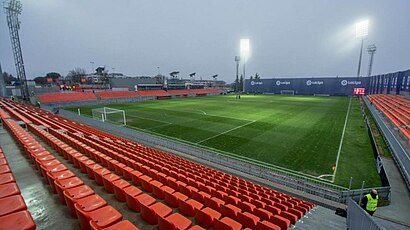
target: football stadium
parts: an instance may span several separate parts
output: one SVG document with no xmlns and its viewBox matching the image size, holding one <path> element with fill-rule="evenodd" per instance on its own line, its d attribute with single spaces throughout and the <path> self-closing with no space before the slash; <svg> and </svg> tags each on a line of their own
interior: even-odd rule
<svg viewBox="0 0 410 230">
<path fill-rule="evenodd" d="M 392 72 L 371 73 L 376 47 L 372 44 L 366 49 L 370 56 L 367 73 L 361 75 L 363 44 L 368 37 L 369 21 L 356 23 L 356 37 L 361 38 L 360 57 L 357 75 L 314 75 L 277 77 L 273 75 L 245 74 L 250 56 L 251 39 L 240 39 L 240 55 L 236 56 L 229 69 L 233 74 L 224 78 L 215 73 L 207 80 L 195 72 L 174 71 L 164 75 L 157 66 L 157 74 L 132 77 L 91 61 L 91 73 L 81 68 L 70 70 L 66 77 L 54 71 L 33 79 L 26 76 L 19 36 L 22 3 L 18 0 L 8 0 L 4 2 L 5 19 L 10 33 L 12 57 L 7 57 L 16 68 L 16 77 L 0 70 L 0 229 L 12 230 L 25 229 L 158 229 L 163 230 L 234 229 L 410 229 L 410 69 L 397 69 Z M 22 1 L 32 11 L 40 9 L 27 2 Z"/>
</svg>

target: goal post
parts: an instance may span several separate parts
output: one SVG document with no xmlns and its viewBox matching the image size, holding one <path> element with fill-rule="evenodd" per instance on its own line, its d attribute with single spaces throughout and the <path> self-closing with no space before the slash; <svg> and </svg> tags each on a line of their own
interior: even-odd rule
<svg viewBox="0 0 410 230">
<path fill-rule="evenodd" d="M 123 110 L 106 107 L 101 107 L 103 108 L 98 108 L 92 109 L 92 115 L 93 119 L 99 120 L 103 122 L 108 122 L 116 124 L 118 124 L 121 126 L 126 126 L 126 120 L 125 111 Z"/>
</svg>

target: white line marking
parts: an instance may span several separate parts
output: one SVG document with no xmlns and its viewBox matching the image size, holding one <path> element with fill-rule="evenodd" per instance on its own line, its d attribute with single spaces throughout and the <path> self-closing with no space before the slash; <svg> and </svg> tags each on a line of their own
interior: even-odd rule
<svg viewBox="0 0 410 230">
<path fill-rule="evenodd" d="M 149 130 L 161 127 L 165 126 L 172 125 L 172 123 L 167 123 L 160 125 L 148 128 L 144 129 L 146 130 Z"/>
<path fill-rule="evenodd" d="M 257 121 L 251 121 L 249 122 L 244 124 L 240 126 L 238 126 L 234 128 L 228 130 L 218 134 L 205 139 L 198 142 L 196 143 L 199 144 L 206 141 L 214 138 L 227 133 L 237 129 L 241 128 L 245 126 L 253 123 Z"/>
<path fill-rule="evenodd" d="M 241 120 L 251 122 L 253 121 L 254 122 L 257 120 L 252 120 L 248 119 L 240 118 L 225 116 L 209 114 L 205 113 L 207 112 L 202 111 L 202 115 L 208 116 L 219 117 L 233 119 L 237 120 Z M 189 110 L 185 110 L 182 109 L 182 111 L 189 113 L 195 114 L 199 114 L 194 112 L 189 112 Z M 165 109 L 163 110 L 174 111 L 181 111 L 181 110 Z M 190 110 L 191 111 L 200 111 L 202 110 Z"/>
<path fill-rule="evenodd" d="M 173 124 L 169 122 L 168 122 L 155 119 L 143 117 L 132 115 L 127 115 L 127 117 L 134 117 L 143 119 L 150 120 L 154 121 L 168 124 Z"/>
<path fill-rule="evenodd" d="M 351 105 L 352 97 L 350 97 L 348 108 L 346 115 L 344 126 L 342 134 L 338 151 L 336 161 L 336 167 L 334 172 L 333 175 L 331 182 L 333 183 L 335 179 L 335 177 L 338 167 L 338 163 L 343 142 L 344 138 L 345 132 L 347 125 Z"/>
<path fill-rule="evenodd" d="M 324 177 L 330 177 L 334 175 L 332 174 L 324 174 L 317 177 L 321 179 L 328 180 L 323 178 Z M 331 181 L 330 179 L 329 181 Z"/>
</svg>

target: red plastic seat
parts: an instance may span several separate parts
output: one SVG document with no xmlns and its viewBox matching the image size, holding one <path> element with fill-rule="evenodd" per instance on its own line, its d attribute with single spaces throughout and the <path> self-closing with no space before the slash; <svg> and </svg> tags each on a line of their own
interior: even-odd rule
<svg viewBox="0 0 410 230">
<path fill-rule="evenodd" d="M 179 211 L 185 215 L 191 217 L 195 216 L 195 210 L 198 209 L 200 210 L 201 209 L 205 206 L 204 205 L 195 200 L 191 199 L 187 199 L 189 200 L 179 200 L 178 207 Z"/>
<path fill-rule="evenodd" d="M 280 216 L 290 221 L 290 223 L 295 224 L 298 219 L 299 218 L 295 215 L 287 211 L 282 211 L 279 216 Z"/>
<path fill-rule="evenodd" d="M 205 202 L 205 197 L 210 197 L 212 196 L 202 191 L 196 192 L 197 191 L 192 191 L 192 198 L 198 201 L 198 202 L 203 203 Z"/>
<path fill-rule="evenodd" d="M 124 189 L 130 186 L 132 186 L 128 182 L 122 179 L 120 179 L 113 182 L 112 185 L 114 189 L 114 193 L 118 201 L 125 202 L 126 200 Z"/>
<path fill-rule="evenodd" d="M 41 168 L 42 176 L 45 177 L 46 177 L 47 173 L 50 172 L 57 172 L 67 170 L 67 168 L 62 164 L 55 164 L 57 165 L 52 165 L 46 166 L 42 165 Z M 48 179 L 47 182 L 48 184 Z"/>
<path fill-rule="evenodd" d="M 274 215 L 279 215 L 281 213 L 281 209 L 278 208 L 270 205 L 266 205 L 265 208 L 266 210 L 270 212 Z"/>
<path fill-rule="evenodd" d="M 239 202 L 240 202 L 242 201 L 238 198 L 230 195 L 229 196 L 225 196 L 224 199 L 225 203 L 230 204 L 237 206 Z"/>
<path fill-rule="evenodd" d="M 0 222 L 1 224 L 0 229 L 9 230 L 35 230 L 36 228 L 35 222 L 33 220 L 30 213 L 27 211 L 21 211 L 19 212 L 15 212 L 8 215 L 2 216 L 0 218 Z"/>
<path fill-rule="evenodd" d="M 265 221 L 259 222 L 257 223 L 256 230 L 280 230 L 282 229 L 278 226 L 274 224 L 264 220 Z"/>
<path fill-rule="evenodd" d="M 187 196 L 183 194 L 178 192 L 173 193 L 169 192 L 173 189 L 170 188 L 170 190 L 164 190 L 165 198 L 165 202 L 170 206 L 173 208 L 179 207 L 178 206 L 179 199 L 180 200 L 187 200 L 188 198 Z"/>
<path fill-rule="evenodd" d="M 95 194 L 80 199 L 76 201 L 78 202 L 74 205 L 76 212 L 77 216 L 80 222 L 80 224 L 83 230 L 87 230 L 90 229 L 89 220 L 90 222 L 89 212 L 93 211 L 106 205 L 107 205 L 107 202 L 101 197 Z"/>
<path fill-rule="evenodd" d="M 136 170 L 132 171 L 131 173 L 132 183 L 133 181 L 134 185 L 138 186 L 142 186 L 141 185 L 140 177 L 144 175 L 140 172 Z"/>
<path fill-rule="evenodd" d="M 159 199 L 163 199 L 162 200 L 166 197 L 165 196 L 163 189 L 162 190 L 163 184 L 161 182 L 154 180 L 153 180 L 149 182 L 152 188 L 152 191 L 153 195 Z"/>
<path fill-rule="evenodd" d="M 283 230 L 287 229 L 290 225 L 291 224 L 290 220 L 287 219 L 277 215 L 273 215 L 275 216 L 271 217 L 270 222 L 278 226 Z"/>
<path fill-rule="evenodd" d="M 40 167 L 43 163 L 57 159 L 53 156 L 54 155 L 49 154 L 45 155 L 36 157 L 34 162 L 33 162 L 38 170 L 39 168 L 40 170 Z M 59 161 L 56 162 L 59 163 Z"/>
<path fill-rule="evenodd" d="M 136 199 L 136 197 L 142 194 L 142 191 L 136 187 L 134 186 L 129 186 L 124 189 L 124 192 L 126 200 L 127 205 L 129 209 L 139 212 L 140 211 L 140 207 L 138 202 Z"/>
<path fill-rule="evenodd" d="M 18 195 L 20 194 L 20 191 L 18 185 L 15 183 L 9 183 L 1 185 L 0 186 L 0 198 L 3 198 L 11 196 Z"/>
<path fill-rule="evenodd" d="M 205 229 L 198 225 L 195 225 L 190 228 L 187 230 L 205 230 Z"/>
<path fill-rule="evenodd" d="M 120 179 L 120 177 L 115 174 L 111 173 L 110 173 L 108 174 L 107 174 L 102 177 L 103 179 L 103 184 L 106 191 L 113 194 L 114 192 L 113 182 Z"/>
<path fill-rule="evenodd" d="M 215 219 L 219 219 L 222 215 L 218 212 L 208 207 L 205 208 L 201 210 L 196 209 L 195 220 L 196 218 L 197 223 L 204 227 L 208 228 L 212 227 Z"/>
<path fill-rule="evenodd" d="M 63 204 L 67 204 L 66 203 L 64 196 L 63 191 L 67 189 L 79 186 L 84 184 L 84 183 L 80 178 L 76 177 L 72 177 L 70 178 L 62 179 L 58 179 L 54 181 L 55 187 L 60 200 Z"/>
<path fill-rule="evenodd" d="M 183 187 L 185 186 L 180 187 L 180 192 L 184 194 L 189 197 L 192 197 L 192 191 L 194 191 L 198 192 L 199 190 L 196 188 L 192 186 L 188 185 L 188 186 Z"/>
<path fill-rule="evenodd" d="M 15 179 L 13 175 L 11 174 L 13 173 L 6 173 L 4 174 L 0 174 L 0 185 L 8 183 L 15 182 Z"/>
<path fill-rule="evenodd" d="M 95 170 L 94 172 L 94 176 L 95 180 L 98 185 L 103 185 L 103 176 L 112 173 L 109 170 L 102 167 L 100 168 Z"/>
<path fill-rule="evenodd" d="M 27 207 L 21 195 L 14 195 L 16 196 L 11 196 L 3 198 L 0 199 L 0 216 L 2 216 L 10 214 L 15 212 L 22 211 L 27 209 Z M 1 230 L 1 226 L 0 228 Z"/>
<path fill-rule="evenodd" d="M 80 168 L 82 173 L 87 173 L 87 168 L 92 166 L 92 165 L 96 164 L 95 161 L 94 161 L 90 159 L 89 159 L 85 161 L 81 161 L 79 162 L 80 164 Z"/>
<path fill-rule="evenodd" d="M 238 213 L 237 221 L 241 223 L 244 227 L 248 227 L 252 229 L 255 229 L 257 224 L 260 219 L 260 218 L 248 212 L 243 212 L 245 213 Z"/>
<path fill-rule="evenodd" d="M 231 219 L 236 220 L 237 218 L 237 214 L 243 211 L 239 208 L 231 204 L 224 204 L 226 205 L 221 205 L 221 214 L 224 216 L 230 217 Z"/>
<path fill-rule="evenodd" d="M 214 230 L 241 230 L 242 228 L 242 224 L 228 217 L 225 217 L 220 220 L 216 219 L 215 218 L 214 225 Z"/>
<path fill-rule="evenodd" d="M 241 208 L 242 211 L 244 212 L 248 212 L 252 213 L 256 207 L 256 206 L 248 202 L 244 201 L 245 202 L 240 202 L 238 203 L 238 207 Z"/>
<path fill-rule="evenodd" d="M 152 192 L 152 187 L 150 183 L 148 182 L 152 181 L 152 178 L 146 175 L 143 175 L 139 177 L 139 179 L 141 183 L 142 188 L 146 191 L 148 192 Z"/>
<path fill-rule="evenodd" d="M 102 229 L 105 230 L 139 230 L 138 228 L 129 221 L 127 220 L 123 220 L 121 221 L 116 223 L 108 227 Z"/>
<path fill-rule="evenodd" d="M 94 171 L 97 171 L 99 169 L 103 169 L 101 168 L 103 167 L 98 164 L 90 164 L 92 165 L 87 165 L 86 167 L 87 173 L 90 179 L 95 179 L 95 176 Z"/>
<path fill-rule="evenodd" d="M 141 209 L 141 206 L 144 205 L 148 206 L 154 204 L 156 201 L 156 199 L 151 196 L 147 194 L 143 193 L 143 194 L 137 196 L 133 199 L 133 203 L 134 209 L 132 209 L 140 213 Z"/>
<path fill-rule="evenodd" d="M 76 175 L 69 170 L 63 170 L 65 171 L 55 172 L 48 172 L 47 174 L 47 178 L 51 187 L 51 189 L 53 193 L 57 193 L 56 187 L 54 181 L 57 180 L 63 179 L 70 178 L 75 176 Z"/>
<path fill-rule="evenodd" d="M 133 169 L 131 167 L 127 166 L 123 168 L 123 176 L 125 180 L 130 181 L 132 180 L 131 171 L 132 173 Z"/>
<path fill-rule="evenodd" d="M 189 228 L 192 224 L 192 221 L 190 220 L 178 213 L 174 213 L 170 215 L 164 218 L 165 217 L 159 217 L 158 222 L 158 226 L 159 230 L 185 230 Z"/>
<path fill-rule="evenodd" d="M 153 225 L 158 223 L 158 217 L 162 217 L 164 218 L 171 214 L 172 213 L 172 209 L 163 203 L 158 202 L 149 206 L 144 204 L 141 204 L 141 217 L 148 223 Z"/>
<path fill-rule="evenodd" d="M 95 210 L 88 213 L 90 220 L 90 225 L 91 229 L 99 229 L 106 228 L 122 220 L 122 214 L 120 213 L 110 205 L 106 205 L 108 206 L 105 206 Z"/>
<path fill-rule="evenodd" d="M 217 211 L 220 211 L 221 205 L 222 205 L 226 203 L 222 200 L 218 198 L 214 197 L 205 197 L 205 205 Z"/>
<path fill-rule="evenodd" d="M 89 196 L 94 194 L 94 192 L 89 186 L 85 185 L 82 185 L 80 186 L 64 190 L 63 192 L 68 209 L 69 207 L 70 213 L 73 217 L 77 217 L 74 205 L 79 199 Z"/>
</svg>

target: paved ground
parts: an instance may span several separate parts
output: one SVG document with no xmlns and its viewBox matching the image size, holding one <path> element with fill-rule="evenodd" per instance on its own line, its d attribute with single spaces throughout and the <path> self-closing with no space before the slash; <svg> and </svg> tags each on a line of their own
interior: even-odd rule
<svg viewBox="0 0 410 230">
<path fill-rule="evenodd" d="M 401 175 L 398 170 L 394 162 L 391 158 L 383 158 L 384 166 L 388 175 L 391 186 L 391 204 L 387 206 L 383 207 L 379 207 L 374 216 L 384 219 L 393 221 L 408 226 L 410 229 L 410 195 L 408 190 Z"/>
</svg>

